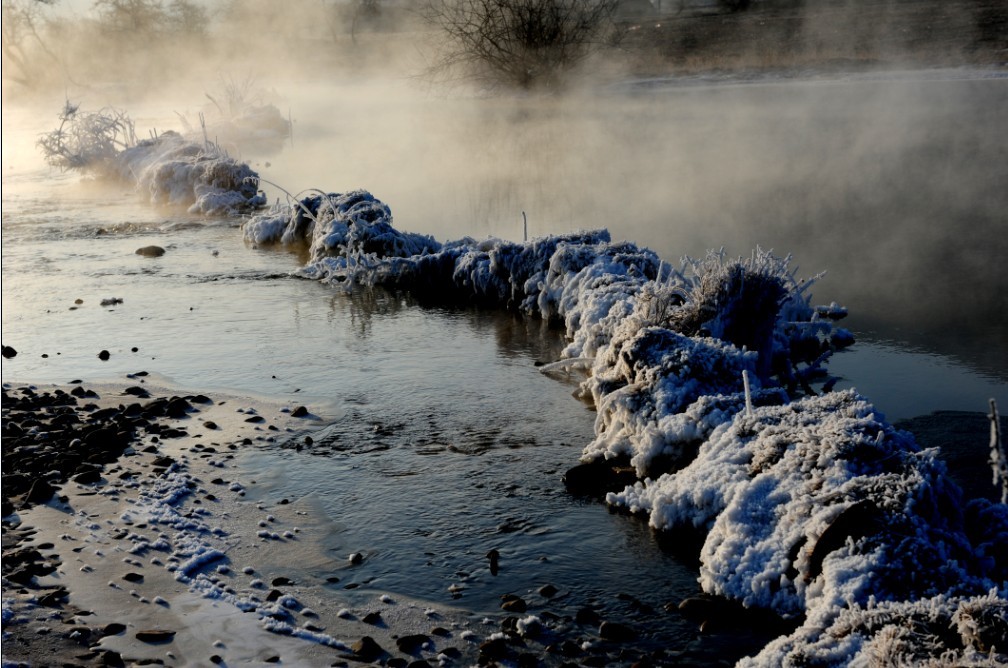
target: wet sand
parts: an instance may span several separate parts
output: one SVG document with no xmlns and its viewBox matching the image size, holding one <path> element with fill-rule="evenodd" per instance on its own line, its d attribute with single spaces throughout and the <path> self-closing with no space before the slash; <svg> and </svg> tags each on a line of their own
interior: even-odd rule
<svg viewBox="0 0 1008 668">
<path fill-rule="evenodd" d="M 234 463 L 234 451 L 281 439 L 303 438 L 322 422 L 310 413 L 300 416 L 299 406 L 282 406 L 240 397 L 185 395 L 143 385 L 151 399 L 125 393 L 127 386 L 37 387 L 37 416 L 50 426 L 54 413 L 43 404 L 64 402 L 72 389 L 94 395 L 79 398 L 73 408 L 86 422 L 88 413 L 110 409 L 120 414 L 165 397 L 181 398 L 189 405 L 183 416 L 141 420 L 158 426 L 151 431 L 141 427 L 118 459 L 98 466 L 99 475 L 74 473 L 46 500 L 19 493 L 5 503 L 3 525 L 3 653 L 5 665 L 212 665 L 334 665 L 374 661 L 403 666 L 420 658 L 478 656 L 480 643 L 491 631 L 467 629 L 472 622 L 448 610 L 378 594 L 366 605 L 339 606 L 338 571 L 355 566 L 356 556 L 324 554 L 317 543 L 328 523 L 308 501 L 285 498 L 250 500 L 257 481 L 244 478 Z M 5 454 L 10 450 L 9 423 L 27 421 L 22 413 L 13 413 L 7 396 L 23 396 L 23 385 L 5 383 Z M 318 582 L 296 582 L 284 575 L 284 564 L 296 564 L 302 573 L 308 558 L 317 561 Z M 59 478 L 54 470 L 40 477 Z"/>
</svg>

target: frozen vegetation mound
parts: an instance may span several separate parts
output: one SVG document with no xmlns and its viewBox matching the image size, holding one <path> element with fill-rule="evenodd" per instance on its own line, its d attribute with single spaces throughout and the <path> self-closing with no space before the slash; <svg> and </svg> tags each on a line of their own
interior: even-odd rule
<svg viewBox="0 0 1008 668">
<path fill-rule="evenodd" d="M 721 252 L 674 267 L 632 243 L 612 241 L 606 230 L 570 233 L 522 242 L 464 239 L 439 244 L 429 237 L 395 231 L 388 207 L 363 190 L 343 195 L 314 195 L 252 218 L 243 229 L 251 243 L 310 244 L 310 258 L 301 275 L 345 286 L 381 285 L 437 300 L 498 306 L 546 319 L 564 328 L 568 342 L 561 359 L 543 367 L 545 373 L 585 373 L 578 393 L 597 408 L 594 438 L 564 479 L 571 491 L 603 497 L 610 506 L 643 516 L 657 530 L 701 536 L 699 582 L 706 593 L 789 619 L 796 630 L 767 645 L 748 665 L 873 663 L 876 659 L 980 665 L 1008 660 L 1008 512 L 1005 505 L 964 498 L 933 450 L 922 450 L 909 433 L 895 430 L 868 400 L 853 391 L 832 392 L 825 366 L 831 354 L 853 340 L 836 322 L 846 313 L 840 306 L 813 307 L 807 290 L 815 279 L 799 280 L 785 259 L 757 249 L 749 258 L 729 259 Z"/>
<path fill-rule="evenodd" d="M 96 112 L 84 112 L 68 102 L 61 115 L 61 127 L 40 137 L 38 144 L 49 164 L 62 169 L 71 169 L 102 178 L 112 178 L 134 184 L 154 204 L 187 207 L 190 213 L 212 216 L 233 215 L 251 212 L 265 205 L 265 198 L 259 190 L 259 176 L 247 164 L 236 161 L 216 145 L 205 142 L 194 142 L 170 131 L 145 140 L 137 140 L 132 121 L 122 111 L 107 109 Z"/>
<path fill-rule="evenodd" d="M 276 205 L 269 211 L 253 217 L 242 226 L 245 240 L 258 244 L 308 244 L 312 264 L 328 276 L 353 276 L 361 263 L 374 264 L 386 258 L 415 256 L 438 250 L 441 246 L 430 236 L 400 232 L 392 227 L 392 216 L 389 207 L 364 190 L 358 190 L 346 194 L 324 193 L 320 192 L 303 198 L 290 205 Z"/>
</svg>

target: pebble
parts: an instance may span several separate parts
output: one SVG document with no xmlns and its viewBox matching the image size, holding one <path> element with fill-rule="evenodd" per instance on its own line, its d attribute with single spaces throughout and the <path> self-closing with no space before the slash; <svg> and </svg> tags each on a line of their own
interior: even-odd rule
<svg viewBox="0 0 1008 668">
<path fill-rule="evenodd" d="M 140 630 L 136 634 L 136 639 L 149 643 L 160 643 L 172 641 L 176 633 L 175 631 L 159 629 Z"/>
</svg>

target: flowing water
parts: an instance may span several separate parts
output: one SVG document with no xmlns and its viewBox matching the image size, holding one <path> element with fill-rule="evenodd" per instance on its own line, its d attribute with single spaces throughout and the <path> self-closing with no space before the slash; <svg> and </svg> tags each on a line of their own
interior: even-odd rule
<svg viewBox="0 0 1008 668">
<path fill-rule="evenodd" d="M 128 186 L 90 183 L 73 174 L 57 174 L 7 147 L 30 144 L 38 119 L 5 111 L 3 181 L 3 342 L 19 352 L 3 364 L 3 381 L 118 380 L 144 370 L 185 388 L 250 393 L 309 408 L 329 424 L 301 451 L 280 442 L 243 452 L 242 463 L 266 490 L 314 496 L 336 525 L 328 549 L 335 555 L 361 551 L 368 559 L 349 584 L 495 614 L 503 593 L 525 594 L 549 583 L 561 590 L 553 609 L 570 614 L 587 604 L 645 628 L 648 642 L 675 650 L 713 651 L 715 640 L 697 641 L 694 626 L 662 608 L 698 591 L 696 554 L 655 539 L 645 524 L 565 494 L 560 478 L 592 436 L 594 412 L 570 396 L 576 384 L 538 374 L 534 362 L 558 359 L 562 336 L 540 322 L 505 313 L 428 307 L 380 290 L 344 291 L 289 276 L 303 259 L 285 250 L 248 248 L 234 220 L 208 220 L 145 205 Z M 1008 406 L 1004 258 L 1006 196 L 980 172 L 1004 168 L 1005 139 L 984 143 L 978 139 L 1004 120 L 1007 80 L 904 83 L 870 91 L 861 106 L 845 103 L 852 90 L 841 85 L 791 86 L 673 88 L 656 94 L 606 90 L 587 109 L 521 104 L 505 113 L 482 101 L 468 101 L 459 133 L 486 133 L 479 153 L 448 144 L 445 123 L 430 124 L 447 102 L 431 99 L 415 110 L 415 132 L 402 134 L 402 113 L 379 103 L 338 123 L 304 122 L 294 145 L 256 165 L 276 183 L 344 189 L 365 186 L 391 205 L 400 227 L 446 238 L 468 234 L 520 238 L 521 209 L 530 210 L 532 235 L 604 226 L 669 258 L 723 244 L 734 254 L 757 243 L 794 253 L 802 268 L 831 271 L 813 290 L 818 302 L 845 302 L 859 343 L 831 362 L 843 385 L 857 387 L 892 420 L 941 409 L 984 410 L 989 396 Z M 884 116 L 882 126 L 902 128 L 899 145 L 877 125 L 856 156 L 845 148 L 845 133 L 871 113 Z M 967 188 L 934 212 L 935 192 L 909 194 L 924 173 L 940 175 L 941 189 Z M 967 110 L 978 127 L 962 139 L 941 123 Z M 1000 112 L 960 97 L 974 88 L 1002 105 Z M 492 548 L 501 553 L 501 571 L 491 575 L 485 555 Z M 382 131 L 383 114 L 393 116 L 400 145 Z M 159 259 L 133 253 L 151 243 L 168 249 Z M 794 132 L 810 139 L 807 152 L 795 152 Z M 750 184 L 762 164 L 771 176 Z M 899 97 L 905 117 L 888 108 Z M 359 146 L 362 134 L 372 139 L 369 152 Z M 967 217 L 974 224 L 975 238 L 961 225 Z M 942 233 L 930 227 L 945 215 Z"/>
</svg>

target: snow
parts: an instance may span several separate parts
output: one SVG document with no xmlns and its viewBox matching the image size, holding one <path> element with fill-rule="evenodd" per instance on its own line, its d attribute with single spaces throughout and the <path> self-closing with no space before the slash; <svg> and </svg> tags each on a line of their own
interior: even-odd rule
<svg viewBox="0 0 1008 668">
<path fill-rule="evenodd" d="M 250 212 L 265 205 L 265 198 L 258 190 L 258 175 L 246 164 L 233 159 L 215 145 L 194 143 L 173 132 L 166 132 L 153 139 L 142 141 L 120 152 L 115 156 L 114 167 L 122 180 L 135 182 L 139 191 L 146 193 L 152 204 L 187 206 L 190 213 L 209 216 L 232 215 Z"/>
<path fill-rule="evenodd" d="M 363 190 L 342 195 L 314 195 L 253 218 L 243 226 L 250 243 L 310 244 L 310 259 L 300 275 L 346 287 L 379 284 L 428 297 L 511 309 L 562 325 L 568 341 L 562 359 L 543 368 L 548 372 L 589 369 L 578 393 L 596 406 L 595 438 L 583 449 L 582 461 L 612 460 L 633 466 L 639 481 L 605 496 L 610 506 L 645 516 L 655 529 L 672 532 L 687 526 L 704 534 L 698 579 L 702 590 L 802 622 L 794 632 L 769 644 L 746 665 L 777 665 L 806 661 L 844 664 L 897 655 L 911 662 L 940 653 L 967 665 L 989 653 L 1006 660 L 1008 648 L 989 642 L 1008 627 L 1007 580 L 1008 512 L 1003 504 L 965 500 L 933 450 L 920 450 L 911 435 L 894 429 L 868 400 L 853 390 L 821 393 L 812 386 L 827 379 L 826 364 L 833 352 L 853 342 L 850 333 L 835 324 L 847 311 L 836 303 L 814 308 L 807 291 L 817 277 L 800 280 L 789 261 L 757 248 L 746 260 L 715 251 L 698 260 L 686 258 L 678 270 L 630 242 L 613 242 L 606 230 L 556 235 L 520 243 L 466 238 L 441 244 L 426 236 L 395 231 L 388 207 Z M 951 647 L 942 631 L 955 627 L 962 641 Z M 913 625 L 924 615 L 929 624 Z"/>
</svg>

